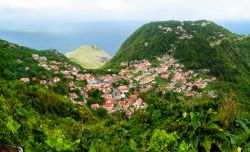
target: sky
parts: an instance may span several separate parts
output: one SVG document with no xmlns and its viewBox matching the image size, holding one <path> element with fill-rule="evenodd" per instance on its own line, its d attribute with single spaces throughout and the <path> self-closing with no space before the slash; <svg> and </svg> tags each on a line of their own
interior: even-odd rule
<svg viewBox="0 0 250 152">
<path fill-rule="evenodd" d="M 84 22 L 109 21 L 144 21 L 167 20 L 175 19 L 176 20 L 192 20 L 205 19 L 214 21 L 219 20 L 217 21 L 250 20 L 250 0 L 173 0 L 0 0 L 0 29 L 23 29 L 28 26 L 30 30 L 35 30 L 32 28 L 50 30 L 54 31 L 61 25 Z"/>
</svg>

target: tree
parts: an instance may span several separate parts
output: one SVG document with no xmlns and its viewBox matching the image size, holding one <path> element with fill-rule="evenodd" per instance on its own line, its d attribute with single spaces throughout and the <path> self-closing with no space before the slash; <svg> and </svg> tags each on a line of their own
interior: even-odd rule
<svg viewBox="0 0 250 152">
<path fill-rule="evenodd" d="M 173 145 L 176 144 L 177 144 L 177 140 L 178 136 L 177 136 L 176 132 L 171 133 L 169 134 L 165 132 L 167 131 L 163 130 L 157 129 L 153 132 L 153 134 L 150 141 L 149 146 L 147 150 L 150 151 L 170 151 L 171 146 L 173 149 Z"/>
<path fill-rule="evenodd" d="M 106 109 L 104 108 L 98 108 L 97 107 L 96 112 L 99 116 L 103 117 L 103 118 L 107 116 L 108 113 Z"/>
</svg>

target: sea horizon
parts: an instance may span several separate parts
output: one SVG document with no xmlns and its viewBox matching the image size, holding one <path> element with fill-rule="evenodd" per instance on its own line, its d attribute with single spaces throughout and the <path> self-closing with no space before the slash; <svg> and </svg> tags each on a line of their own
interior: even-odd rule
<svg viewBox="0 0 250 152">
<path fill-rule="evenodd" d="M 111 56 L 114 56 L 119 49 L 122 43 L 137 29 L 144 24 L 150 21 L 125 21 L 121 22 L 117 21 L 105 21 L 101 22 L 93 22 L 73 23 L 60 26 L 56 24 L 51 24 L 50 28 L 45 28 L 48 30 L 44 30 L 36 25 L 31 25 L 11 27 L 9 29 L 6 27 L 2 28 L 0 27 L 0 38 L 23 46 L 29 47 L 33 49 L 43 50 L 50 49 L 55 49 L 59 51 L 64 54 L 68 52 L 72 51 L 78 48 L 83 45 L 94 45 L 102 49 Z M 213 21 L 216 23 L 239 35 L 246 35 L 250 34 L 250 21 Z"/>
</svg>

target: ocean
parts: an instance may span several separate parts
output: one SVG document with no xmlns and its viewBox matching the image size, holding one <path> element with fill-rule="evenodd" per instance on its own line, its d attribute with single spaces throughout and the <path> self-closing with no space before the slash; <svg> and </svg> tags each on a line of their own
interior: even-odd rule
<svg viewBox="0 0 250 152">
<path fill-rule="evenodd" d="M 1 30 L 1 25 L 0 28 L 0 39 L 2 39 L 28 47 L 41 50 L 48 49 L 56 49 L 63 53 L 71 51 L 83 45 L 95 45 L 99 47 L 109 54 L 109 55 L 113 56 L 120 47 L 123 42 L 137 29 L 145 23 L 148 23 L 145 21 L 133 21 L 129 22 L 93 22 L 72 24 L 60 25 L 55 25 L 46 30 L 49 27 L 44 27 L 44 29 L 33 30 L 37 28 L 32 27 L 32 30 L 29 30 L 29 27 L 24 27 L 22 30 L 22 27 L 17 28 L 5 29 L 7 28 Z M 226 28 L 235 33 L 240 34 L 250 34 L 250 21 L 217 21 L 218 24 Z"/>
</svg>

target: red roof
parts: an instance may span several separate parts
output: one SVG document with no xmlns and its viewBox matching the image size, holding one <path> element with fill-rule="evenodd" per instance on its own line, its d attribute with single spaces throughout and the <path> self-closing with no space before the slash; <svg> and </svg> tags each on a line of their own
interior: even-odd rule
<svg viewBox="0 0 250 152">
<path fill-rule="evenodd" d="M 59 67 L 57 66 L 51 66 L 51 68 L 55 70 L 59 70 Z"/>
<path fill-rule="evenodd" d="M 91 108 L 94 109 L 99 108 L 99 104 L 91 104 Z"/>
<path fill-rule="evenodd" d="M 105 107 L 113 107 L 114 103 L 112 102 L 108 102 L 103 105 Z"/>
<path fill-rule="evenodd" d="M 189 97 L 193 95 L 192 93 L 188 93 L 184 94 L 184 96 Z"/>
<path fill-rule="evenodd" d="M 139 99 L 137 99 L 136 103 L 138 104 L 136 105 L 141 105 L 143 101 L 140 97 Z"/>
<path fill-rule="evenodd" d="M 29 82 L 29 78 L 20 78 L 20 82 L 21 81 L 26 83 Z"/>
<path fill-rule="evenodd" d="M 180 88 L 176 88 L 175 91 L 178 92 L 182 90 Z"/>
<path fill-rule="evenodd" d="M 36 79 L 36 77 L 32 77 L 32 80 L 35 81 Z"/>
<path fill-rule="evenodd" d="M 205 81 L 201 81 L 196 85 L 200 88 L 204 88 L 207 84 Z"/>
<path fill-rule="evenodd" d="M 127 92 L 128 90 L 128 86 L 124 85 L 125 86 L 119 86 L 118 89 L 122 92 Z"/>
<path fill-rule="evenodd" d="M 114 102 L 114 100 L 111 96 L 111 98 L 104 98 L 105 102 Z"/>
<path fill-rule="evenodd" d="M 182 78 L 181 81 L 182 83 L 186 83 L 186 78 Z"/>
<path fill-rule="evenodd" d="M 136 98 L 130 97 L 128 100 L 129 103 L 133 103 L 135 99 Z"/>
<path fill-rule="evenodd" d="M 168 76 L 168 74 L 161 74 L 161 76 L 160 77 L 164 79 L 166 79 Z"/>
<path fill-rule="evenodd" d="M 107 98 L 112 97 L 111 94 L 108 94 L 106 93 L 102 95 L 102 97 Z"/>
<path fill-rule="evenodd" d="M 181 88 L 181 89 L 185 89 L 186 87 L 186 85 L 182 85 Z"/>
<path fill-rule="evenodd" d="M 85 78 L 87 82 L 91 82 L 95 80 L 94 77 L 85 77 Z"/>
<path fill-rule="evenodd" d="M 178 80 L 182 78 L 182 75 L 180 74 L 175 74 L 174 78 L 172 79 L 177 80 Z"/>
<path fill-rule="evenodd" d="M 126 107 L 128 105 L 126 101 L 120 101 L 119 103 L 122 107 Z"/>
<path fill-rule="evenodd" d="M 148 83 L 154 80 L 154 77 L 147 77 L 145 78 L 139 83 L 143 84 Z"/>
<path fill-rule="evenodd" d="M 188 76 L 190 73 L 191 72 L 186 72 L 185 71 L 184 76 Z"/>
<path fill-rule="evenodd" d="M 83 88 L 85 89 L 83 90 L 88 91 L 92 89 L 88 86 L 87 86 Z"/>
</svg>

